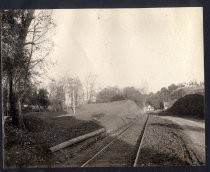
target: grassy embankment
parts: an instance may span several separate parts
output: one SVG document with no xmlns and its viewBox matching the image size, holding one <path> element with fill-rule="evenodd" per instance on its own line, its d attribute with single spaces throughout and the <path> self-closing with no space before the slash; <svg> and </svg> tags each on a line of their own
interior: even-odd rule
<svg viewBox="0 0 210 172">
<path fill-rule="evenodd" d="M 21 131 L 23 130 L 13 128 L 8 122 L 5 125 L 4 151 L 5 167 L 27 167 L 50 166 L 56 163 L 57 160 L 52 153 L 48 152 L 50 147 L 76 137 L 93 131 L 98 129 L 102 127 L 106 128 L 107 132 L 112 131 L 133 120 L 132 117 L 137 117 L 135 116 L 141 112 L 137 105 L 133 102 L 128 100 L 129 101 L 122 101 L 107 103 L 93 104 L 83 105 L 77 108 L 76 115 L 61 113 L 46 112 L 28 113 L 24 115 L 24 122 L 26 126 L 26 131 Z"/>
</svg>

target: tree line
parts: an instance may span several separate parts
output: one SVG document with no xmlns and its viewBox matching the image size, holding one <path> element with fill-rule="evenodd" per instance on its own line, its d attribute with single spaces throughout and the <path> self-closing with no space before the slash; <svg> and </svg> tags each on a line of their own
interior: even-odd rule
<svg viewBox="0 0 210 172">
<path fill-rule="evenodd" d="M 72 77 L 66 74 L 66 75 L 62 77 L 58 80 L 52 80 L 48 87 L 50 104 L 50 109 L 54 111 L 62 111 L 65 109 L 66 111 L 73 110 L 73 113 L 75 113 L 77 107 L 82 104 L 89 103 L 93 103 L 95 98 L 96 92 L 96 80 L 97 76 L 94 74 L 89 73 L 82 82 L 78 77 Z"/>
<path fill-rule="evenodd" d="M 122 89 L 120 89 L 117 87 L 106 87 L 99 92 L 96 97 L 96 102 L 99 103 L 105 103 L 114 101 L 127 100 L 131 100 L 135 102 L 139 107 L 143 108 L 144 104 L 145 96 L 142 89 L 138 89 L 134 87 L 126 87 Z"/>
<path fill-rule="evenodd" d="M 4 98 L 3 105 L 4 109 L 12 118 L 12 123 L 17 126 L 24 128 L 21 106 L 25 96 L 31 89 L 35 85 L 37 85 L 37 77 L 41 77 L 46 64 L 48 63 L 47 57 L 51 50 L 53 46 L 53 42 L 49 39 L 48 39 L 47 35 L 55 26 L 52 19 L 52 10 L 24 10 L 21 9 L 17 10 L 1 10 L 0 14 L 1 20 L 1 26 L 2 63 L 2 83 Z"/>
<path fill-rule="evenodd" d="M 127 100 L 131 100 L 135 102 L 140 108 L 144 108 L 145 99 L 145 95 L 142 90 L 143 89 L 138 89 L 134 87 L 127 87 L 120 89 L 117 87 L 106 87 L 97 93 L 96 88 L 96 75 L 89 74 L 83 82 L 77 77 L 71 77 L 67 75 L 63 76 L 58 80 L 52 80 L 49 84 L 47 88 L 42 88 L 38 89 L 34 86 L 23 100 L 23 105 L 25 104 L 30 106 L 37 105 L 39 108 L 39 110 L 46 110 L 59 112 L 60 111 L 71 111 L 76 112 L 76 108 L 83 104 L 94 103 L 104 103 L 116 101 Z"/>
<path fill-rule="evenodd" d="M 91 73 L 86 76 L 86 77 L 83 82 L 77 77 L 72 77 L 67 74 L 62 77 L 58 80 L 52 79 L 51 80 L 47 87 L 38 89 L 37 86 L 34 85 L 30 87 L 30 90 L 26 90 L 26 94 L 23 96 L 22 101 L 22 109 L 27 112 L 28 111 L 32 110 L 39 111 L 54 111 L 56 112 L 73 110 L 73 113 L 75 113 L 77 107 L 82 104 L 93 103 L 95 99 L 96 95 L 96 75 Z M 6 102 L 7 94 L 7 90 L 5 90 L 4 94 L 4 98 Z"/>
</svg>

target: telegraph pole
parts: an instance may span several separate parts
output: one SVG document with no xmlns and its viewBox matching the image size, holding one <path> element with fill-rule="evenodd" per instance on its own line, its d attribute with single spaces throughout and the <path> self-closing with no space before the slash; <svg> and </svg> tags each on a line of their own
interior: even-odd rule
<svg viewBox="0 0 210 172">
<path fill-rule="evenodd" d="M 73 87 L 72 98 L 72 104 L 73 114 L 75 114 L 75 100 L 74 89 Z"/>
</svg>

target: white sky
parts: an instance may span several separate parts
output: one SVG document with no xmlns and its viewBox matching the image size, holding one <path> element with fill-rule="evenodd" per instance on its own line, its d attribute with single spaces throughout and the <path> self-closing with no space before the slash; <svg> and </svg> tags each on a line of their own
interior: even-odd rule
<svg viewBox="0 0 210 172">
<path fill-rule="evenodd" d="M 120 88 L 128 86 L 142 87 L 143 82 L 147 81 L 149 87 L 149 91 L 156 91 L 163 87 L 174 83 L 187 82 L 191 80 L 204 81 L 203 42 L 203 8 L 156 8 L 134 9 L 81 9 L 53 10 L 53 17 L 57 25 L 53 39 L 55 43 L 54 51 L 51 54 L 51 58 L 57 61 L 57 65 L 50 70 L 48 75 L 52 77 L 58 78 L 65 73 L 69 73 L 71 75 L 78 76 L 82 79 L 89 73 L 95 73 L 98 77 L 98 81 L 102 87 L 109 86 L 119 86 Z"/>
</svg>

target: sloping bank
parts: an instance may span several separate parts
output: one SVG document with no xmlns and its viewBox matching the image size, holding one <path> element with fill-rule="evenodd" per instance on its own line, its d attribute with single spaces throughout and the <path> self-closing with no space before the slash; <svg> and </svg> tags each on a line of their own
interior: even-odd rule
<svg viewBox="0 0 210 172">
<path fill-rule="evenodd" d="M 175 102 L 173 106 L 169 109 L 166 111 L 177 116 L 183 117 L 187 117 L 196 118 L 204 119 L 204 96 L 199 94 L 190 94 L 181 98 Z"/>
<path fill-rule="evenodd" d="M 83 105 L 77 108 L 75 118 L 82 120 L 93 121 L 99 124 L 106 129 L 107 132 L 110 132 L 119 128 L 126 124 L 130 123 L 132 121 L 136 118 L 137 115 L 141 113 L 141 109 L 136 105 L 136 103 L 130 100 L 125 100 L 121 101 L 118 101 L 106 103 L 90 104 Z M 67 114 L 72 116 L 74 114 L 70 113 L 72 114 Z"/>
</svg>

